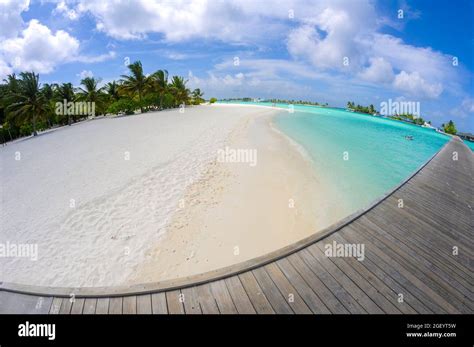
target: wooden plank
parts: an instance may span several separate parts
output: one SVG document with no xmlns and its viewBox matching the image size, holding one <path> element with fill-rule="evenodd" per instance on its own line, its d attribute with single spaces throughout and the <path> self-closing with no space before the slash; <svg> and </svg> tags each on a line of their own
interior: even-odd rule
<svg viewBox="0 0 474 347">
<path fill-rule="evenodd" d="M 420 264 L 419 259 L 413 258 L 401 250 L 400 250 L 398 246 L 388 241 L 373 230 L 373 224 L 369 228 L 366 224 L 365 227 L 360 229 L 360 231 L 365 237 L 378 239 L 378 247 L 394 260 L 395 260 L 416 278 L 421 283 L 426 287 L 429 288 L 429 292 L 435 295 L 440 304 L 451 313 L 457 313 L 464 312 L 469 309 L 463 305 L 456 296 L 454 292 L 448 292 L 449 288 L 443 283 L 435 273 L 431 272 Z M 368 232 L 370 228 L 373 232 Z"/>
<path fill-rule="evenodd" d="M 472 257 L 472 253 L 467 245 L 469 245 L 469 239 L 459 233 L 460 230 L 468 226 L 462 226 L 459 222 L 451 221 L 447 221 L 441 216 L 450 214 L 454 211 L 451 209 L 440 209 L 433 205 L 431 208 L 423 206 L 432 203 L 429 199 L 422 199 L 422 196 L 419 191 L 412 194 L 416 194 L 409 208 L 405 208 L 398 212 L 402 215 L 416 217 L 421 226 L 427 226 L 432 233 L 449 245 L 457 245 Z M 407 195 L 406 190 L 403 194 Z"/>
<path fill-rule="evenodd" d="M 337 281 L 331 274 L 324 269 L 321 265 L 311 254 L 307 249 L 302 249 L 299 253 L 307 265 L 319 278 L 327 287 L 338 299 L 350 313 L 356 314 L 360 314 L 367 313 L 362 307 Z"/>
<path fill-rule="evenodd" d="M 127 297 L 123 297 L 123 314 L 137 314 L 137 297 L 135 296 L 125 296 Z"/>
<path fill-rule="evenodd" d="M 344 234 L 344 238 L 351 242 L 364 242 L 370 251 L 366 256 L 376 255 L 375 260 L 373 260 L 394 278 L 405 288 L 405 290 L 411 293 L 415 296 L 434 313 L 447 313 L 438 303 L 438 300 L 444 301 L 444 299 L 440 297 L 435 293 L 415 276 L 413 275 L 376 246 L 368 239 L 360 239 L 361 235 L 359 234 L 357 238 L 353 238 L 352 234 Z M 353 229 L 353 224 L 349 228 L 358 234 L 360 230 Z M 405 295 L 403 291 L 401 294 Z"/>
<path fill-rule="evenodd" d="M 285 276 L 279 267 L 274 262 L 269 264 L 264 267 L 266 271 L 281 293 L 287 300 L 290 306 L 295 313 L 300 314 L 308 314 L 312 313 L 311 309 L 308 306 L 305 301 L 294 287 Z M 306 296 L 309 298 L 309 295 Z"/>
<path fill-rule="evenodd" d="M 276 262 L 276 263 L 290 283 L 295 288 L 311 311 L 318 314 L 326 314 L 331 313 L 324 303 L 322 302 L 318 296 L 311 288 L 300 274 L 296 271 L 287 258 L 283 258 Z"/>
<path fill-rule="evenodd" d="M 83 314 L 95 314 L 96 310 L 97 303 L 97 299 L 95 298 L 86 298 L 84 303 Z"/>
<path fill-rule="evenodd" d="M 212 293 L 216 301 L 218 307 L 221 314 L 236 314 L 237 310 L 235 306 L 227 288 L 224 280 L 217 280 L 219 281 L 214 281 L 210 283 Z"/>
<path fill-rule="evenodd" d="M 362 275 L 365 280 L 374 285 L 376 289 L 390 301 L 394 303 L 399 311 L 406 314 L 413 314 L 418 312 L 411 306 L 406 302 L 418 300 L 413 297 L 405 298 L 405 300 L 401 302 L 398 301 L 398 295 L 402 290 L 400 285 L 384 272 L 380 269 L 366 256 L 362 264 L 359 264 L 358 260 L 351 258 L 344 260 L 352 266 Z M 340 243 L 350 243 L 341 236 L 341 232 L 336 234 L 332 235 L 335 240 Z M 429 311 L 418 301 L 416 301 L 420 306 L 423 313 L 428 313 Z"/>
<path fill-rule="evenodd" d="M 52 305 L 53 297 L 42 297 L 44 296 L 37 297 L 36 295 L 36 303 L 34 309 L 34 313 L 37 314 L 48 314 L 50 310 Z"/>
<path fill-rule="evenodd" d="M 188 314 L 202 314 L 202 310 L 201 309 L 198 295 L 195 287 L 190 287 L 186 288 L 180 289 L 184 299 L 183 305 L 184 304 L 185 313 Z"/>
<path fill-rule="evenodd" d="M 331 313 L 339 314 L 350 313 L 341 303 L 337 298 L 321 281 L 311 270 L 306 264 L 301 257 L 298 252 L 291 255 L 284 259 L 288 259 L 295 269 L 304 279 L 321 300 L 327 306 Z"/>
<path fill-rule="evenodd" d="M 53 299 L 52 297 L 43 297 L 31 295 L 22 294 L 0 291 L 0 314 L 46 314 L 50 311 Z"/>
<path fill-rule="evenodd" d="M 84 305 L 85 298 L 76 298 L 73 303 L 71 310 L 71 314 L 82 314 Z"/>
<path fill-rule="evenodd" d="M 332 257 L 330 260 L 360 288 L 376 305 L 386 313 L 391 314 L 401 314 L 400 310 L 391 302 L 396 301 L 396 296 L 391 290 L 389 294 L 393 296 L 389 300 L 379 292 L 388 289 L 380 282 L 376 282 L 376 278 L 362 265 L 362 261 L 352 258 L 348 258 Z M 335 237 L 330 237 L 326 239 L 327 244 L 335 241 Z M 324 246 L 319 242 L 317 245 L 323 254 L 324 252 Z M 344 245 L 344 242 L 339 243 Z"/>
<path fill-rule="evenodd" d="M 377 229 L 376 231 L 380 237 L 384 237 L 387 241 L 387 243 L 393 250 L 397 251 L 408 259 L 411 257 L 417 260 L 417 262 L 424 273 L 432 272 L 442 280 L 446 282 L 448 291 L 451 287 L 453 294 L 473 311 L 474 307 L 472 303 L 474 299 L 472 292 L 468 288 L 471 286 L 460 276 L 456 276 L 454 271 L 445 266 L 446 262 L 439 262 L 437 258 L 438 253 L 436 248 L 431 248 L 429 253 L 427 253 L 422 249 L 406 241 L 406 238 L 398 236 L 393 225 L 382 230 L 379 220 L 373 220 L 374 218 L 367 218 L 367 223 L 373 223 L 372 226 Z M 436 277 L 430 276 L 436 281 Z"/>
<path fill-rule="evenodd" d="M 153 315 L 154 314 L 168 314 L 167 304 L 166 295 L 163 291 L 159 293 L 155 293 L 151 294 L 152 308 Z"/>
<path fill-rule="evenodd" d="M 110 300 L 109 298 L 98 298 L 97 301 L 96 312 L 94 313 L 99 314 L 108 314 L 109 310 L 109 306 Z"/>
<path fill-rule="evenodd" d="M 185 312 L 183 302 L 183 298 L 180 290 L 176 290 L 172 291 L 166 292 L 166 296 L 168 312 L 170 314 L 184 314 Z"/>
<path fill-rule="evenodd" d="M 59 314 L 61 305 L 63 299 L 58 297 L 55 297 L 52 302 L 52 304 L 50 308 L 49 314 Z"/>
<path fill-rule="evenodd" d="M 63 314 L 70 314 L 72 309 L 73 301 L 76 299 L 70 298 L 63 298 L 61 305 L 60 312 L 58 313 Z"/>
<path fill-rule="evenodd" d="M 123 297 L 112 297 L 111 299 L 110 297 L 109 308 L 109 314 L 122 314 L 123 306 Z"/>
<path fill-rule="evenodd" d="M 369 313 L 383 313 L 382 309 L 366 294 L 352 281 L 348 275 L 343 272 L 333 263 L 332 258 L 326 257 L 317 245 L 311 245 L 307 249 L 320 263 L 323 267 L 333 275 L 337 280 L 365 310 Z"/>
<path fill-rule="evenodd" d="M 152 312 L 152 302 L 151 295 L 149 294 L 146 294 L 142 295 L 138 295 L 137 298 L 137 313 L 140 314 L 151 314 Z"/>
<path fill-rule="evenodd" d="M 416 251 L 420 251 L 426 257 L 432 260 L 437 261 L 437 265 L 443 267 L 449 272 L 453 272 L 460 276 L 460 280 L 464 285 L 468 287 L 472 286 L 474 282 L 469 273 L 469 268 L 465 267 L 459 260 L 458 258 L 452 255 L 452 246 L 442 244 L 443 241 L 433 233 L 429 232 L 426 232 L 426 226 L 422 227 L 413 226 L 409 224 L 406 218 L 404 218 L 397 223 L 392 223 L 393 228 L 390 231 L 391 235 L 395 236 L 399 240 L 403 242 L 405 240 L 407 245 Z M 379 216 L 371 216 L 371 219 L 378 220 Z M 441 250 L 433 254 L 433 249 Z M 447 252 L 448 248 L 451 252 Z"/>
<path fill-rule="evenodd" d="M 372 244 L 365 240 L 366 247 L 371 251 L 366 253 L 366 258 L 372 261 L 377 266 L 372 270 L 377 272 L 377 268 L 381 269 L 389 277 L 381 276 L 385 280 L 393 279 L 393 283 L 392 288 L 396 288 L 397 295 L 402 294 L 404 298 L 410 298 L 410 306 L 415 307 L 418 313 L 441 313 L 445 312 L 428 297 L 405 276 L 404 275 L 402 270 L 393 266 L 389 257 L 382 253 Z M 360 240 L 353 236 L 354 232 L 348 233 L 345 232 L 348 228 L 340 235 L 349 242 L 359 242 Z"/>
<path fill-rule="evenodd" d="M 202 285 L 198 285 L 196 288 L 197 293 L 199 300 L 202 313 L 207 314 L 219 314 L 219 309 L 217 305 L 217 303 L 214 297 L 213 296 L 211 288 L 209 284 L 204 284 Z"/>
<path fill-rule="evenodd" d="M 433 215 L 429 216 L 426 210 L 421 211 L 420 204 L 426 204 L 425 198 L 419 192 L 410 199 L 410 195 L 404 190 L 398 197 L 404 199 L 404 208 L 398 208 L 398 200 L 395 200 L 396 197 L 390 198 L 390 204 L 387 203 L 380 207 L 381 211 L 388 211 L 387 217 L 397 222 L 390 225 L 398 228 L 396 229 L 407 236 L 417 236 L 421 244 L 426 242 L 425 238 L 429 239 L 430 248 L 435 247 L 440 250 L 447 250 L 450 256 L 453 244 L 459 244 L 463 258 L 464 266 L 469 266 L 468 261 L 474 256 L 469 242 L 461 242 L 457 237 L 463 228 L 459 224 L 454 231 L 448 227 L 441 225 L 436 215 L 446 213 L 453 214 L 453 209 L 445 210 L 430 210 Z M 394 220 L 399 214 L 405 218 L 399 220 Z M 465 214 L 469 215 L 472 210 L 466 209 Z M 369 215 L 375 219 L 380 216 L 373 216 Z M 393 213 L 394 208 L 396 212 Z"/>
<path fill-rule="evenodd" d="M 273 308 L 276 313 L 289 314 L 295 313 L 289 305 L 286 298 L 283 296 L 278 288 L 274 283 L 264 268 L 260 267 L 253 270 L 251 270 L 260 287 L 263 291 L 266 297 L 271 304 Z"/>
<path fill-rule="evenodd" d="M 238 276 L 231 276 L 225 280 L 227 287 L 239 314 L 255 314 L 256 312 Z"/>
<path fill-rule="evenodd" d="M 272 307 L 256 280 L 251 271 L 240 274 L 238 276 L 253 306 L 258 314 L 274 314 L 275 312 Z"/>
</svg>

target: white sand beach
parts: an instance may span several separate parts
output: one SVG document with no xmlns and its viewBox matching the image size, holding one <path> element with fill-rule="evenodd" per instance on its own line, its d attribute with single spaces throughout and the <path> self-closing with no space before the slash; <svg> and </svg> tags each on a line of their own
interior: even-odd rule
<svg viewBox="0 0 474 347">
<path fill-rule="evenodd" d="M 1 207 L 0 216 L 0 244 L 38 244 L 38 257 L 36 261 L 26 257 L 0 257 L 0 281 L 43 286 L 111 286 L 153 282 L 196 274 L 241 262 L 276 250 L 321 230 L 344 216 L 344 209 L 326 209 L 328 192 L 319 184 L 316 172 L 310 163 L 286 137 L 272 128 L 271 117 L 278 111 L 267 108 L 243 106 L 212 105 L 187 108 L 184 113 L 174 110 L 124 117 L 98 119 L 55 130 L 36 137 L 17 141 L 0 148 Z M 218 150 L 227 148 L 257 150 L 256 163 L 217 161 Z M 327 210 L 333 211 L 331 215 L 323 214 Z"/>
</svg>

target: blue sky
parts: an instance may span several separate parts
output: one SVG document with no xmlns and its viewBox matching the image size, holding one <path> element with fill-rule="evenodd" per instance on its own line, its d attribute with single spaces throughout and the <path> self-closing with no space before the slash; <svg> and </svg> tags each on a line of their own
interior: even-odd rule
<svg viewBox="0 0 474 347">
<path fill-rule="evenodd" d="M 0 0 L 0 79 L 9 73 L 32 69 L 39 73 L 42 82 L 72 82 L 77 86 L 83 76 L 101 77 L 104 83 L 126 73 L 126 62 L 141 60 L 147 73 L 160 69 L 185 76 L 191 88 L 200 87 L 207 97 L 272 97 L 326 102 L 335 106 L 344 106 L 348 100 L 363 104 L 373 104 L 379 109 L 380 103 L 389 99 L 420 102 L 422 116 L 437 125 L 450 119 L 454 120 L 460 130 L 474 132 L 474 104 L 472 79 L 474 68 L 473 45 L 473 6 L 471 1 L 438 1 L 298 0 L 277 1 L 257 0 L 191 0 L 187 1 L 121 0 L 30 1 L 26 0 Z M 459 65 L 452 65 L 455 58 Z"/>
</svg>

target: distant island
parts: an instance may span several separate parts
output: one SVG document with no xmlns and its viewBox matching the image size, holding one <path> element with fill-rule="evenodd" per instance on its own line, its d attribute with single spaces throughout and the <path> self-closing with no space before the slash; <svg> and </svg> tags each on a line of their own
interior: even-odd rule
<svg viewBox="0 0 474 347">
<path fill-rule="evenodd" d="M 356 104 L 352 101 L 347 101 L 346 110 L 354 112 L 376 116 L 404 122 L 420 126 L 434 129 L 451 135 L 460 135 L 464 139 L 469 139 L 474 138 L 469 134 L 461 133 L 459 134 L 455 125 L 451 119 L 448 123 L 443 123 L 439 129 L 431 125 L 431 121 L 410 113 L 403 113 L 391 115 L 383 115 L 371 104 L 367 106 Z M 225 102 L 265 102 L 279 104 L 306 105 L 324 107 L 331 107 L 327 102 L 323 103 L 311 101 L 287 99 L 265 98 L 244 97 L 242 98 L 227 98 L 221 99 L 211 98 L 210 102 L 213 103 L 218 101 Z"/>
</svg>

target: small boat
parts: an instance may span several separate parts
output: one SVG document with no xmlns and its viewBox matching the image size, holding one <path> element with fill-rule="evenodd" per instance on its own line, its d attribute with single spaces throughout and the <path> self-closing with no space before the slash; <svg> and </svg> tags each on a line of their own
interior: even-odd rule
<svg viewBox="0 0 474 347">
<path fill-rule="evenodd" d="M 408 135 L 403 137 L 407 140 L 411 140 L 409 141 L 413 140 L 413 136 L 410 136 Z"/>
</svg>

